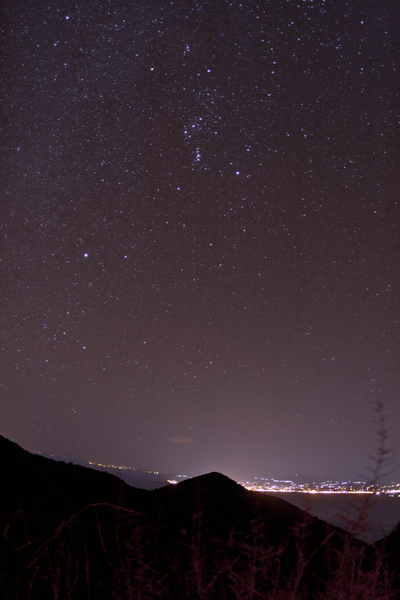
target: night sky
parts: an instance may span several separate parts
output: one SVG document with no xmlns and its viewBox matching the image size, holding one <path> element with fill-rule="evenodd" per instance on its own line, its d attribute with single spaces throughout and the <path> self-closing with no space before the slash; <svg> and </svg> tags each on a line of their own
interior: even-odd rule
<svg viewBox="0 0 400 600">
<path fill-rule="evenodd" d="M 302 475 L 326 479 L 364 478 L 375 446 L 374 402 L 384 402 L 394 467 L 400 463 L 400 406 L 399 75 L 400 4 L 395 0 L 232 0 L 118 0 L 114 1 L 20 0 L 4 3 L 2 21 L 1 167 L 2 333 L 0 433 L 28 449 L 77 461 L 94 461 L 194 475 L 215 470 L 239 480 L 252 475 L 280 478 Z M 400 479 L 399 468 L 389 478 Z"/>
</svg>

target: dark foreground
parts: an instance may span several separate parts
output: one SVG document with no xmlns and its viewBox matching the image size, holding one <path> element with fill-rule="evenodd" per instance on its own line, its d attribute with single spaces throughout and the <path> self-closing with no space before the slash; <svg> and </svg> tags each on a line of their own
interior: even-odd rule
<svg viewBox="0 0 400 600">
<path fill-rule="evenodd" d="M 0 599 L 64 600 L 197 599 L 337 599 L 371 600 L 399 598 L 400 535 L 398 528 L 384 539 L 371 546 L 276 497 L 248 491 L 223 475 L 212 473 L 153 491 L 135 489 L 109 474 L 32 455 L 0 436 L 1 520 Z"/>
</svg>

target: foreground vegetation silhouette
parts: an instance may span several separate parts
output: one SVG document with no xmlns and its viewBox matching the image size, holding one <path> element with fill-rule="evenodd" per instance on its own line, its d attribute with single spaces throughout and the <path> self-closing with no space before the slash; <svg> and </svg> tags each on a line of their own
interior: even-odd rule
<svg viewBox="0 0 400 600">
<path fill-rule="evenodd" d="M 212 473 L 152 491 L 134 489 L 109 474 L 32 455 L 0 435 L 0 475 L 2 483 L 1 499 L 0 597 L 9 600 L 59 600 L 208 599 L 269 600 L 326 599 L 383 600 L 399 598 L 400 529 L 396 528 L 389 536 L 373 545 L 368 545 L 349 533 L 326 523 L 276 497 L 249 491 L 221 474 Z"/>
</svg>

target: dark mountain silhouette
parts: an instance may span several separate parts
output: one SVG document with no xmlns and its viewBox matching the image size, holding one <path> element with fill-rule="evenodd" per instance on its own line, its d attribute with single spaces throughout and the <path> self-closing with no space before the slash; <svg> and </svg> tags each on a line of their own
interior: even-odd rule
<svg viewBox="0 0 400 600">
<path fill-rule="evenodd" d="M 89 598 L 93 600 L 146 598 L 269 598 L 272 591 L 295 598 L 316 598 L 321 592 L 327 597 L 339 597 L 340 587 L 354 580 L 354 573 L 373 590 L 385 585 L 384 573 L 376 573 L 377 556 L 373 548 L 343 531 L 316 518 L 279 498 L 247 490 L 224 475 L 212 473 L 151 491 L 132 488 L 116 477 L 107 473 L 30 454 L 14 443 L 0 436 L 0 505 L 1 561 L 0 598 L 40 600 Z M 398 567 L 395 553 L 392 549 L 390 558 L 384 567 L 394 573 Z"/>
<path fill-rule="evenodd" d="M 0 480 L 2 484 L 2 490 L 0 500 L 1 514 L 0 518 L 2 524 L 9 519 L 10 514 L 21 508 L 28 517 L 35 516 L 35 520 L 39 522 L 42 518 L 58 521 L 69 516 L 75 512 L 92 503 L 99 502 L 117 503 L 121 501 L 127 503 L 146 495 L 146 491 L 132 488 L 113 475 L 69 463 L 65 463 L 29 453 L 16 444 L 0 436 Z"/>
</svg>

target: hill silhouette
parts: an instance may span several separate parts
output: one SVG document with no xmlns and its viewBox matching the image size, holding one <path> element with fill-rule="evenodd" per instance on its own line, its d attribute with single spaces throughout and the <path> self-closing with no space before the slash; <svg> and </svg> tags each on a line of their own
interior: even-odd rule
<svg viewBox="0 0 400 600">
<path fill-rule="evenodd" d="M 382 564 L 385 570 L 377 573 L 378 555 L 374 549 L 340 529 L 326 523 L 279 498 L 249 491 L 222 474 L 211 473 L 151 491 L 130 487 L 117 477 L 103 472 L 31 454 L 0 435 L 0 463 L 1 495 L 0 499 L 1 563 L 0 597 L 10 599 L 28 598 L 32 600 L 74 599 L 189 598 L 269 598 L 274 591 L 291 598 L 338 597 L 340 589 L 356 572 L 359 583 L 368 581 L 371 593 L 378 592 L 398 570 L 396 535 L 388 539 L 390 553 Z M 379 545 L 380 556 L 385 551 L 384 539 Z"/>
</svg>

